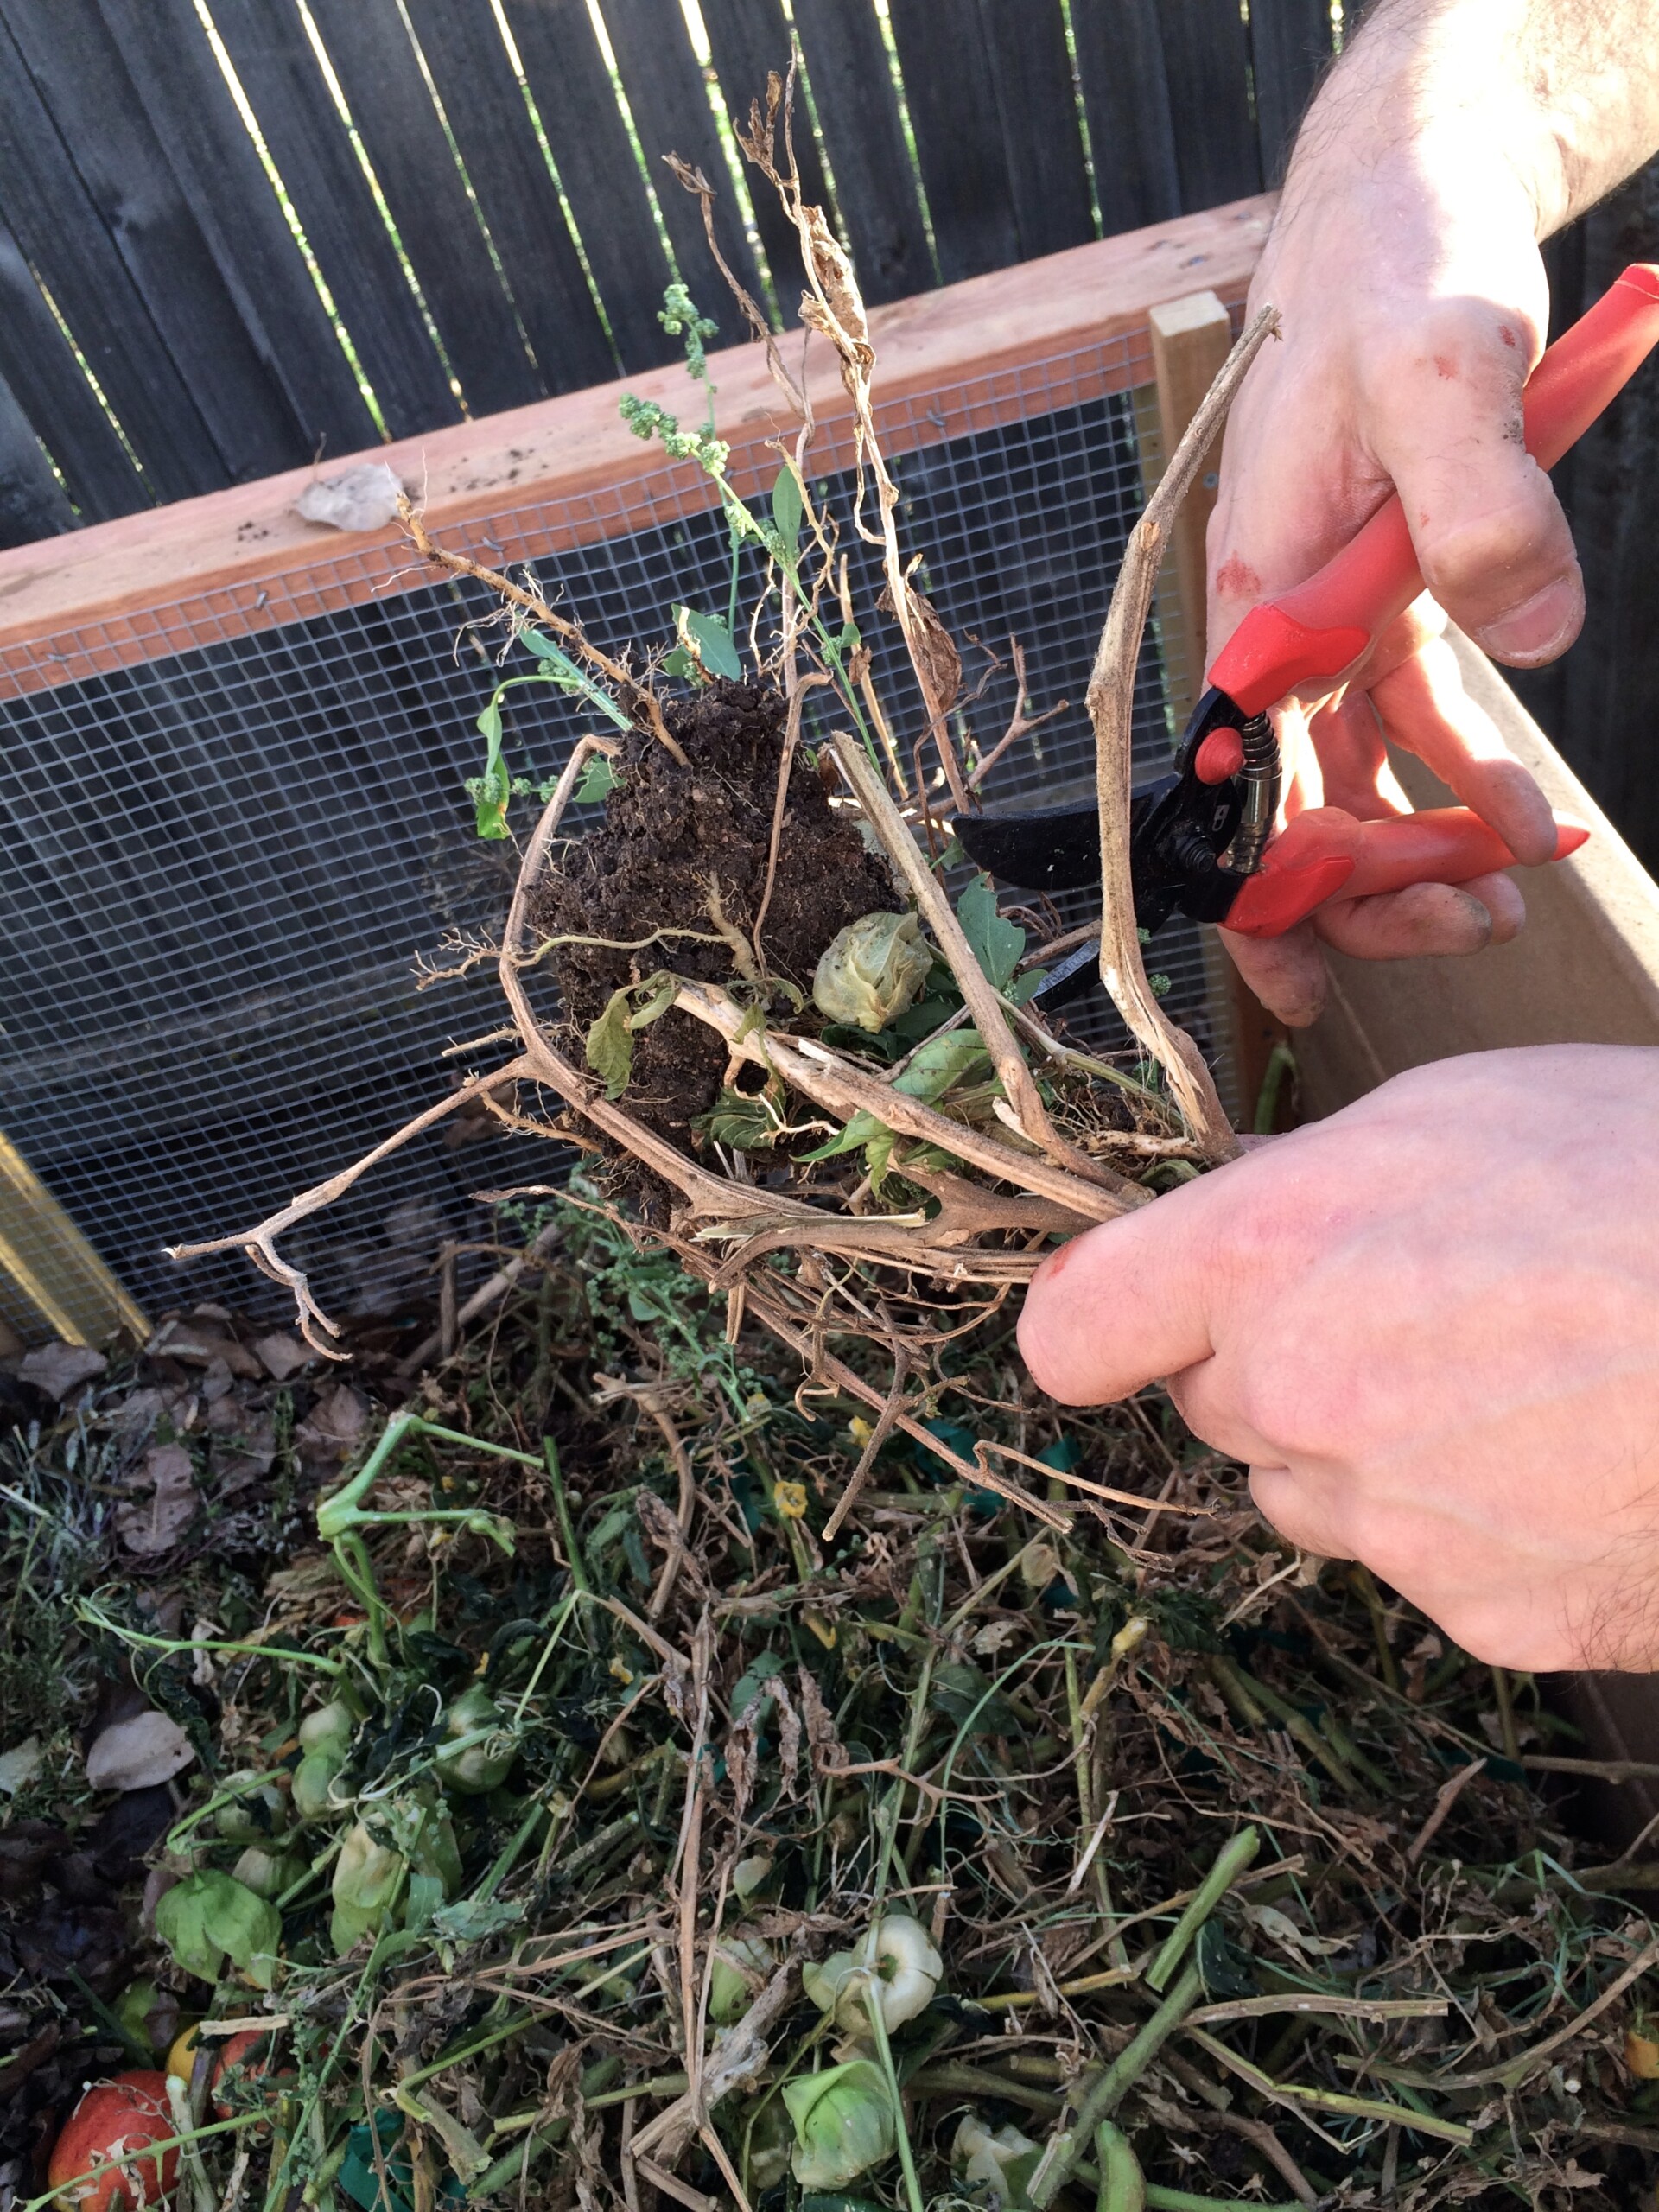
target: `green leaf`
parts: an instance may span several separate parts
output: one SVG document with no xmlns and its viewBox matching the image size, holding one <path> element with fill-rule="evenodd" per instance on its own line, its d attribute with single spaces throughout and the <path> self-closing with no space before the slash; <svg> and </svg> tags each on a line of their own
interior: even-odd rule
<svg viewBox="0 0 1659 2212">
<path fill-rule="evenodd" d="M 745 1151 L 769 1147 L 777 1140 L 778 1124 L 766 1111 L 759 1097 L 725 1088 L 713 1109 L 696 1119 L 694 1126 L 699 1133 L 729 1148 Z"/>
<path fill-rule="evenodd" d="M 772 518 L 785 554 L 791 556 L 797 547 L 804 515 L 804 507 L 800 481 L 792 464 L 785 463 L 780 470 L 772 489 L 771 504 Z"/>
<path fill-rule="evenodd" d="M 512 785 L 503 754 L 503 721 L 499 692 L 478 715 L 476 728 L 486 741 L 486 759 L 482 777 L 469 780 L 467 787 L 474 802 L 476 833 L 482 839 L 497 840 L 507 837 L 506 809 L 512 795 Z"/>
<path fill-rule="evenodd" d="M 526 1908 L 524 1901 L 467 1898 L 440 1908 L 432 1914 L 431 1925 L 437 1935 L 456 1942 L 474 1942 L 497 1934 L 523 1919 Z"/>
<path fill-rule="evenodd" d="M 965 1076 L 989 1065 L 988 1056 L 976 1029 L 966 1027 L 927 1039 L 892 1085 L 895 1090 L 927 1103 L 936 1103 Z M 804 1164 L 832 1158 L 860 1146 L 871 1146 L 886 1137 L 887 1144 L 870 1162 L 874 1181 L 885 1173 L 893 1137 L 873 1112 L 861 1109 L 852 1116 L 840 1135 L 813 1151 L 794 1156 Z"/>
<path fill-rule="evenodd" d="M 609 759 L 601 753 L 591 758 L 585 767 L 574 795 L 576 804 L 589 804 L 605 802 L 621 780 Z"/>
<path fill-rule="evenodd" d="M 619 1099 L 626 1086 L 631 1072 L 634 1040 L 628 1017 L 632 987 L 626 985 L 613 993 L 602 1013 L 588 1029 L 585 1045 L 585 1062 L 606 1082 L 607 1100 Z"/>
<path fill-rule="evenodd" d="M 696 664 L 692 655 L 683 646 L 675 646 L 664 654 L 661 665 L 664 673 L 679 680 L 689 680 L 697 673 Z"/>
<path fill-rule="evenodd" d="M 743 672 L 741 659 L 725 621 L 720 618 L 683 607 L 678 613 L 682 628 L 708 676 L 741 681 Z"/>
<path fill-rule="evenodd" d="M 187 1877 L 163 1895 L 156 1910 L 156 1929 L 181 1969 L 210 1982 L 216 1980 L 226 1956 L 261 1988 L 270 1988 L 283 1926 L 275 1906 L 227 1873 L 206 1868 Z"/>
<path fill-rule="evenodd" d="M 973 879 L 957 900 L 957 913 L 982 972 L 998 992 L 1006 991 L 1026 946 L 1026 931 L 998 914 L 995 891 L 989 876 L 981 874 Z"/>
<path fill-rule="evenodd" d="M 926 1039 L 908 1065 L 896 1079 L 893 1088 L 908 1096 L 929 1103 L 938 1102 L 960 1080 L 989 1065 L 988 1056 L 976 1030 L 969 1026 Z"/>
</svg>

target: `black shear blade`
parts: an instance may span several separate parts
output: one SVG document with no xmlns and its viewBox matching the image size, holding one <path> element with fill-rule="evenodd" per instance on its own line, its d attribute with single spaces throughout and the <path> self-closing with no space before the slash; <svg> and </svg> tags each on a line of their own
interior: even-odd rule
<svg viewBox="0 0 1659 2212">
<path fill-rule="evenodd" d="M 1090 803 L 1023 811 L 957 817 L 952 827 L 969 860 L 996 879 L 1020 888 L 1041 892 L 1064 891 L 1097 886 L 1101 876 L 1097 808 Z"/>
</svg>

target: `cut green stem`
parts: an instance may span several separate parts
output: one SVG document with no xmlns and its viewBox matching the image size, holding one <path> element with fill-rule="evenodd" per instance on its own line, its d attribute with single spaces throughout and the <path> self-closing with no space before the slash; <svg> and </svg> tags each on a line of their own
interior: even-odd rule
<svg viewBox="0 0 1659 2212">
<path fill-rule="evenodd" d="M 1187 1967 L 1154 2013 L 1077 2104 L 1071 2121 L 1051 2136 L 1042 2158 L 1027 2186 L 1032 2203 L 1044 2212 L 1074 2174 L 1100 2123 L 1110 2116 L 1179 2026 L 1202 1992 L 1202 1980 L 1195 1966 Z"/>
<path fill-rule="evenodd" d="M 1147 1985 L 1154 1991 L 1161 1992 L 1227 1890 L 1254 1862 L 1260 1847 L 1260 1831 L 1252 1824 L 1228 1841 L 1222 1848 L 1210 1871 L 1160 1950 L 1147 1975 Z"/>
</svg>

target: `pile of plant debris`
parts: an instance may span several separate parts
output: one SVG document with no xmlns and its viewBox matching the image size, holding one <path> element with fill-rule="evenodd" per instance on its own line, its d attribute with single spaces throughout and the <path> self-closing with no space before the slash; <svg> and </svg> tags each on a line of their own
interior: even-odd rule
<svg viewBox="0 0 1659 2212">
<path fill-rule="evenodd" d="M 753 1330 L 728 1341 L 725 1306 L 577 1192 L 493 1329 L 350 1440 L 338 1381 L 232 1370 L 257 1333 L 198 1317 L 143 1358 L 60 1382 L 4 1444 L 5 1582 L 0 2175 L 14 2206 L 99 2168 L 95 2105 L 52 2147 L 86 2086 L 130 2073 L 126 2165 L 96 2171 L 81 2202 L 397 2212 L 471 2203 L 921 2212 L 922 2206 L 1527 2205 L 1630 2212 L 1659 2173 L 1659 2048 L 1642 2009 L 1659 1940 L 1618 1888 L 1652 1868 L 1590 1866 L 1547 1794 L 1584 1763 L 1531 1684 L 1475 1664 L 1357 1569 L 1298 1559 L 1262 1527 L 1232 1467 L 1187 1439 L 1160 1400 L 1063 1418 L 1032 1395 L 1001 1318 L 944 1351 L 924 1435 L 874 1440 L 861 1399 L 798 1386 L 795 1362 Z M 1052 1529 L 957 1478 L 969 1421 L 1047 1474 Z M 153 1554 L 125 1544 L 163 1452 L 187 1455 L 191 1508 Z M 833 1536 L 825 1527 L 855 1463 L 870 1457 L 869 1483 Z M 1078 1504 L 1068 1473 L 1135 1501 Z M 257 1427 L 258 1472 L 230 1459 Z"/>
</svg>

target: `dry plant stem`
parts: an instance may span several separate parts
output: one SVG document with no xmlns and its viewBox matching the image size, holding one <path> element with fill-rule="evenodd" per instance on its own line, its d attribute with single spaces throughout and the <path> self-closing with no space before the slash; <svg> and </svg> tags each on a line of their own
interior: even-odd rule
<svg viewBox="0 0 1659 2212">
<path fill-rule="evenodd" d="M 1129 849 L 1132 721 L 1135 669 L 1155 584 L 1176 514 L 1249 365 L 1278 323 L 1276 309 L 1264 308 L 1233 348 L 1177 448 L 1128 540 L 1096 658 L 1086 697 L 1096 741 L 1096 779 L 1103 873 L 1101 976 L 1129 1030 L 1163 1068 L 1204 1156 L 1217 1163 L 1236 1156 L 1240 1149 L 1202 1057 L 1185 1033 L 1167 1020 L 1147 983 L 1135 918 Z"/>
<path fill-rule="evenodd" d="M 676 1516 L 683 1547 L 670 1553 L 647 1606 L 647 1615 L 652 1621 L 659 1618 L 668 1604 L 685 1557 L 684 1546 L 690 1533 L 696 1501 L 696 1489 L 690 1455 L 672 1419 L 653 1399 L 642 1395 L 639 1402 L 662 1433 L 675 1466 L 678 1487 Z"/>
<path fill-rule="evenodd" d="M 631 713 L 642 714 L 647 727 L 682 767 L 690 767 L 684 753 L 667 729 L 657 699 L 621 666 L 591 644 L 578 625 L 555 612 L 541 597 L 512 582 L 506 576 L 469 558 L 439 547 L 428 534 L 422 517 L 405 495 L 400 494 L 397 512 L 413 545 L 423 558 L 453 574 L 465 575 L 486 584 L 501 598 L 534 616 L 570 645 L 616 687 L 621 704 Z"/>
<path fill-rule="evenodd" d="M 784 1312 L 770 1300 L 752 1293 L 751 1302 L 756 1317 L 810 1368 L 812 1380 L 880 1411 L 885 1404 L 882 1392 L 825 1349 L 810 1328 Z M 1071 1516 L 1048 1502 L 1020 1491 L 987 1466 L 968 1463 L 913 1416 L 899 1414 L 893 1424 L 949 1466 L 959 1480 L 994 1490 L 1059 1533 L 1070 1532 Z"/>
<path fill-rule="evenodd" d="M 824 1525 L 822 1541 L 826 1546 L 832 1541 L 868 1482 L 875 1459 L 890 1435 L 904 1407 L 908 1363 L 900 1346 L 894 1344 L 894 1374 L 888 1398 L 834 1510 Z"/>
<path fill-rule="evenodd" d="M 1089 1161 L 1089 1179 L 1081 1180 L 1066 1167 L 1041 1161 L 935 1111 L 836 1058 L 825 1048 L 772 1030 L 741 1035 L 745 1011 L 716 987 L 682 983 L 674 1003 L 726 1036 L 734 1052 L 777 1072 L 808 1098 L 845 1118 L 861 1108 L 891 1129 L 941 1147 L 995 1176 L 1014 1182 L 1084 1221 L 1115 1218 L 1151 1197 L 1141 1188 Z M 880 1222 L 855 1217 L 859 1230 L 868 1233 Z"/>
<path fill-rule="evenodd" d="M 882 455 L 874 423 L 870 379 L 875 356 L 855 275 L 821 209 L 804 202 L 791 156 L 789 175 L 781 175 L 775 167 L 772 147 L 774 106 L 764 121 L 754 109 L 748 135 L 739 134 L 743 150 L 773 186 L 800 238 L 803 263 L 811 290 L 802 304 L 802 321 L 830 340 L 840 359 L 843 385 L 854 406 L 860 467 L 868 462 L 876 489 L 880 531 L 871 533 L 860 514 L 856 518 L 861 536 L 881 548 L 887 588 L 918 683 L 956 808 L 966 813 L 972 806 L 949 727 L 950 699 L 940 691 L 924 632 L 924 613 L 918 611 L 905 572 L 893 516 L 899 496 Z"/>
<path fill-rule="evenodd" d="M 759 2074 L 770 2058 L 767 2034 L 788 2012 L 797 1996 L 797 1963 L 791 1961 L 777 1969 L 741 2020 L 720 2034 L 702 2068 L 702 2088 L 705 2107 L 711 2109 L 741 2082 Z M 655 2116 L 634 2138 L 636 2153 L 650 2152 L 659 2164 L 672 2167 L 698 2130 L 694 2101 L 689 2092 Z"/>
<path fill-rule="evenodd" d="M 350 1357 L 317 1338 L 315 1330 L 337 1336 L 338 1329 L 315 1303 L 304 1273 L 278 1257 L 272 1240 L 296 1224 L 333 1204 L 374 1165 L 473 1098 L 504 1084 L 531 1077 L 534 1071 L 529 1058 L 522 1058 L 488 1075 L 472 1079 L 443 1100 L 418 1115 L 352 1166 L 299 1196 L 252 1230 L 201 1243 L 167 1248 L 169 1257 L 181 1262 L 240 1249 L 265 1275 L 290 1289 L 296 1299 L 297 1324 L 306 1342 L 323 1357 L 338 1362 Z"/>
<path fill-rule="evenodd" d="M 1030 1071 L 1014 1039 L 1004 1003 L 982 970 L 944 892 L 914 841 L 883 782 L 860 748 L 842 736 L 831 741 L 842 772 L 877 836 L 916 899 L 921 913 L 949 963 L 1022 1133 L 1039 1146 L 1050 1160 L 1084 1180 L 1123 1192 L 1132 1187 L 1121 1179 L 1109 1179 L 1098 1165 L 1061 1139 L 1052 1128 Z"/>
<path fill-rule="evenodd" d="M 800 676 L 794 668 L 792 648 L 789 653 L 790 691 L 785 737 L 778 774 L 765 883 L 752 933 L 755 957 L 762 976 L 766 972 L 761 935 L 772 897 L 791 770 L 798 746 L 807 690 L 829 684 L 831 679 L 821 671 Z"/>
</svg>

